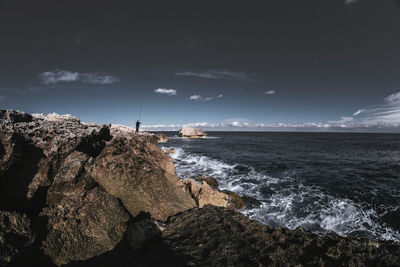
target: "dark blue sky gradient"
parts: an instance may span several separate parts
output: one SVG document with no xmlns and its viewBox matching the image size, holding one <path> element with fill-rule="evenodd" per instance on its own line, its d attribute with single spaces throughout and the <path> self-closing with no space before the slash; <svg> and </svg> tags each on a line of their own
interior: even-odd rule
<svg viewBox="0 0 400 267">
<path fill-rule="evenodd" d="M 193 122 L 219 123 L 233 118 L 253 123 L 300 122 L 326 122 L 352 115 L 356 110 L 382 104 L 385 98 L 400 91 L 400 5 L 394 0 L 376 1 L 372 0 L 346 1 L 341 0 L 267 1 L 197 1 L 144 1 L 138 4 L 133 1 L 92 1 L 2 0 L 0 6 L 0 108 L 22 109 L 30 113 L 70 113 L 88 122 L 125 124 L 132 125 L 138 116 L 139 102 L 143 105 L 142 118 L 143 124 L 183 124 Z M 58 70 L 105 75 L 118 78 L 118 82 L 108 84 L 88 83 L 81 80 L 46 84 L 39 74 Z M 222 71 L 242 74 L 247 78 L 239 79 L 229 76 L 211 79 L 192 76 L 177 76 L 176 72 L 210 73 Z M 157 88 L 175 89 L 178 94 L 171 96 L 154 93 Z M 189 96 L 217 97 L 220 93 L 224 96 L 210 101 L 192 101 Z M 275 95 L 264 95 L 269 90 L 275 90 Z"/>
</svg>

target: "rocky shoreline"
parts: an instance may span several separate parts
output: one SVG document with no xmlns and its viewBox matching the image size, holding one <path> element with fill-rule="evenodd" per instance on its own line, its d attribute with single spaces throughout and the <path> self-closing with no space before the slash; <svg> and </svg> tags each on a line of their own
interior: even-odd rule
<svg viewBox="0 0 400 267">
<path fill-rule="evenodd" d="M 392 241 L 378 241 L 333 235 L 321 237 L 301 229 L 270 228 L 249 219 L 234 209 L 240 207 L 234 194 L 221 192 L 208 184 L 206 178 L 200 183 L 190 180 L 182 180 L 177 177 L 172 159 L 156 145 L 160 139 L 154 135 L 133 135 L 128 128 L 81 123 L 79 119 L 71 116 L 52 114 L 47 115 L 37 114 L 31 115 L 18 111 L 0 110 L 0 265 L 21 266 L 51 266 L 58 265 L 81 266 L 199 266 L 290 266 L 294 265 L 333 266 L 400 266 L 400 244 Z"/>
</svg>

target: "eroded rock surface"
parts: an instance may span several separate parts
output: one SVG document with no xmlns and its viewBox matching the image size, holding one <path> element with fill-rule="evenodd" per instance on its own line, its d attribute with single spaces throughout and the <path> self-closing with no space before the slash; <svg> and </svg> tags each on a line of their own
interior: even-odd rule
<svg viewBox="0 0 400 267">
<path fill-rule="evenodd" d="M 24 215 L 14 212 L 8 212 L 0 211 L 0 265 L 5 265 L 13 261 L 14 256 L 21 252 L 25 248 L 32 244 L 35 239 L 35 237 L 31 230 L 30 222 L 26 215 Z"/>
<path fill-rule="evenodd" d="M 182 213 L 172 217 L 163 232 L 158 247 L 161 256 L 166 245 L 175 256 L 185 260 L 185 265 L 196 266 L 324 266 L 399 266 L 400 258 L 400 247 L 398 243 L 392 241 L 376 242 L 365 239 L 353 238 L 345 238 L 334 235 L 330 237 L 322 237 L 308 232 L 301 228 L 290 230 L 283 228 L 270 228 L 251 220 L 239 213 L 229 209 L 208 205 L 201 209 L 197 208 Z M 168 257 L 159 259 L 160 262 L 166 261 Z M 152 252 L 157 254 L 157 249 L 153 248 Z"/>
</svg>

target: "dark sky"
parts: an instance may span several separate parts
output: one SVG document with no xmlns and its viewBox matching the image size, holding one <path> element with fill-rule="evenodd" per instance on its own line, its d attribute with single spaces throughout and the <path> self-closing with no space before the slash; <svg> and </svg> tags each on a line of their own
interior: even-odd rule
<svg viewBox="0 0 400 267">
<path fill-rule="evenodd" d="M 305 123 L 352 126 L 383 124 L 393 127 L 400 125 L 400 22 L 400 3 L 393 0 L 356 0 L 196 1 L 179 1 L 29 0 L 0 0 L 0 107 L 18 109 L 33 113 L 71 113 L 86 121 L 127 124 L 132 125 L 137 118 L 140 102 L 143 107 L 142 121 L 144 125 L 165 124 L 180 124 L 202 122 L 204 127 L 265 127 L 274 123 L 294 123 L 298 126 Z"/>
</svg>

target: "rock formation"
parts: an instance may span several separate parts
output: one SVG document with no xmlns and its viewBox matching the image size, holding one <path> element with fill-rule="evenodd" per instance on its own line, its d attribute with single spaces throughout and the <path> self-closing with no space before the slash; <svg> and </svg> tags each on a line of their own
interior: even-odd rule
<svg viewBox="0 0 400 267">
<path fill-rule="evenodd" d="M 232 207 L 240 208 L 241 203 L 233 194 L 221 192 L 213 188 L 204 180 L 201 184 L 192 180 L 181 180 L 177 177 L 172 159 L 157 146 L 158 137 L 152 134 L 134 135 L 126 128 L 81 123 L 79 119 L 69 115 L 30 115 L 22 112 L 0 110 L 0 265 L 31 266 L 50 266 L 67 264 L 71 266 L 110 266 L 201 265 L 232 265 L 239 266 L 260 265 L 355 265 L 395 265 L 399 262 L 400 246 L 397 242 L 378 242 L 354 238 L 320 237 L 300 229 L 293 231 L 281 228 L 273 229 L 259 224 L 234 211 Z M 207 204 L 222 206 L 217 208 Z"/>
<path fill-rule="evenodd" d="M 196 207 L 197 200 L 186 189 L 186 185 L 177 178 L 172 160 L 157 146 L 158 138 L 153 135 L 132 135 L 129 129 L 107 125 L 84 124 L 78 119 L 69 115 L 30 115 L 22 112 L 10 111 L 0 111 L 0 212 L 17 212 L 32 222 L 32 233 L 39 235 L 35 245 L 39 255 L 41 250 L 56 264 L 66 264 L 72 261 L 85 260 L 114 249 L 123 239 L 129 228 L 142 224 L 133 224 L 132 220 L 142 213 L 149 214 L 149 219 L 155 221 L 165 221 L 174 214 Z M 20 249 L 30 245 L 28 241 L 17 245 L 5 240 L 10 248 L 2 262 L 11 261 Z M 140 238 L 131 238 L 131 243 L 135 240 L 141 242 Z M 33 243 L 33 238 L 26 238 Z M 214 199 L 216 205 L 220 200 Z M 129 230 L 131 236 L 136 236 Z"/>
<path fill-rule="evenodd" d="M 207 134 L 201 129 L 199 128 L 193 128 L 185 126 L 183 126 L 179 132 L 179 134 L 181 137 L 190 138 L 202 138 L 206 137 Z"/>
<path fill-rule="evenodd" d="M 209 205 L 202 208 L 192 209 L 172 217 L 162 233 L 162 237 L 159 242 L 153 245 L 151 252 L 161 256 L 157 259 L 159 263 L 165 262 L 174 257 L 180 259 L 184 265 L 191 266 L 399 266 L 400 258 L 400 244 L 392 241 L 375 242 L 370 240 L 351 237 L 345 238 L 335 235 L 322 237 L 308 232 L 301 228 L 290 230 L 283 228 L 271 228 L 249 219 L 242 214 L 229 209 Z M 162 252 L 166 247 L 170 249 L 170 253 L 164 256 Z"/>
</svg>

